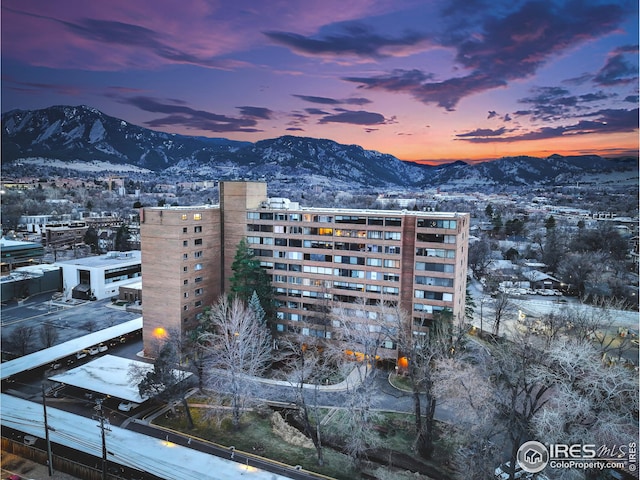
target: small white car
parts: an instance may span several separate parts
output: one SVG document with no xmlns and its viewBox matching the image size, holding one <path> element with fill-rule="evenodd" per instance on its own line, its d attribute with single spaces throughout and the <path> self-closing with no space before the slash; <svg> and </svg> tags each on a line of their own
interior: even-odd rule
<svg viewBox="0 0 640 480">
<path fill-rule="evenodd" d="M 118 410 L 125 412 L 128 412 L 135 408 L 139 406 L 138 404 L 131 402 L 121 402 L 118 406 Z"/>
<path fill-rule="evenodd" d="M 93 356 L 93 355 L 97 355 L 99 352 L 99 347 L 97 346 L 93 346 L 88 349 L 88 353 Z"/>
<path fill-rule="evenodd" d="M 98 349 L 100 353 L 105 352 L 108 350 L 108 346 L 104 344 L 100 344 L 99 346 L 98 344 Z"/>
</svg>

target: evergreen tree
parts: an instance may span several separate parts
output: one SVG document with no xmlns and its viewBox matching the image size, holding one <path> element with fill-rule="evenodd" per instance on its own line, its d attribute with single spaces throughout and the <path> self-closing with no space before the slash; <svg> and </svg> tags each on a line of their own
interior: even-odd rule
<svg viewBox="0 0 640 480">
<path fill-rule="evenodd" d="M 128 228 L 126 225 L 122 225 L 118 230 L 116 234 L 115 241 L 115 250 L 123 252 L 131 250 L 129 239 L 130 233 Z"/>
<path fill-rule="evenodd" d="M 83 240 L 86 245 L 90 246 L 92 253 L 97 253 L 99 248 L 98 241 L 98 233 L 94 227 L 89 227 L 86 232 L 84 236 Z"/>
<path fill-rule="evenodd" d="M 556 226 L 556 221 L 552 214 L 546 219 L 545 224 L 545 228 L 548 230 L 554 229 Z"/>
<path fill-rule="evenodd" d="M 232 266 L 233 275 L 230 279 L 230 292 L 232 296 L 236 296 L 246 304 L 248 305 L 254 293 L 257 295 L 261 308 L 263 309 L 265 318 L 269 321 L 275 316 L 275 308 L 273 292 L 271 285 L 271 280 L 254 255 L 253 251 L 249 246 L 246 239 L 242 239 L 238 245 Z"/>
</svg>

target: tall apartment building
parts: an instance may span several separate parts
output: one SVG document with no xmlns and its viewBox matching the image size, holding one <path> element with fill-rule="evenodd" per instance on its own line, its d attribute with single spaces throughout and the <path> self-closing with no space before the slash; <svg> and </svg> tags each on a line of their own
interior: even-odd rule
<svg viewBox="0 0 640 480">
<path fill-rule="evenodd" d="M 455 319 L 464 316 L 466 283 L 468 237 L 470 218 L 468 213 L 421 212 L 417 211 L 307 208 L 283 198 L 268 198 L 265 182 L 220 182 L 220 206 L 145 208 L 141 216 L 141 235 L 143 262 L 143 306 L 145 351 L 150 351 L 153 340 L 160 332 L 172 329 L 184 332 L 193 327 L 203 306 L 214 302 L 225 289 L 225 283 L 232 274 L 231 267 L 239 239 L 246 238 L 258 259 L 271 276 L 278 306 L 273 334 L 298 333 L 305 336 L 332 339 L 332 324 L 326 317 L 332 307 L 355 308 L 353 304 L 363 299 L 357 308 L 369 311 L 363 318 L 374 318 L 378 300 L 397 302 L 401 308 L 412 313 L 416 325 L 445 309 L 451 311 Z M 396 358 L 395 344 L 383 345 L 382 357 Z"/>
</svg>

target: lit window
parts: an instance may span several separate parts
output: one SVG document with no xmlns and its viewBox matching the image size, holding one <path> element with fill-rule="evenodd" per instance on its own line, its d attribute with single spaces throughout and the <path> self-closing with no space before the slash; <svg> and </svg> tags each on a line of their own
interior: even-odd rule
<svg viewBox="0 0 640 480">
<path fill-rule="evenodd" d="M 202 219 L 201 213 L 194 213 L 193 218 L 193 219 L 197 221 Z"/>
<path fill-rule="evenodd" d="M 187 220 L 188 217 L 187 214 L 182 214 L 181 217 L 182 220 Z"/>
<path fill-rule="evenodd" d="M 196 270 L 197 271 L 202 269 L 203 268 L 203 264 L 201 263 L 197 263 L 196 265 L 195 263 L 194 270 Z"/>
</svg>

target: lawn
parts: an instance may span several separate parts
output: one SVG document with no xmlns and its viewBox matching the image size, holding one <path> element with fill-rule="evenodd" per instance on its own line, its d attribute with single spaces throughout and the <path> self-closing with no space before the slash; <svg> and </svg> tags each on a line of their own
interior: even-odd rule
<svg viewBox="0 0 640 480">
<path fill-rule="evenodd" d="M 254 454 L 293 466 L 300 465 L 307 470 L 315 472 L 340 480 L 349 480 L 362 478 L 361 473 L 355 470 L 353 463 L 348 456 L 325 446 L 323 452 L 325 463 L 323 467 L 318 466 L 315 449 L 291 445 L 274 433 L 270 419 L 271 409 L 263 408 L 243 413 L 240 427 L 236 430 L 232 426 L 230 416 L 218 422 L 206 415 L 209 410 L 192 406 L 191 411 L 195 425 L 195 429 L 188 429 L 185 415 L 181 414 L 168 418 L 162 416 L 157 418 L 154 423 L 226 446 L 234 446 L 237 450 Z M 414 437 L 413 415 L 392 413 L 381 414 L 375 422 L 382 448 L 397 452 L 401 452 L 413 458 L 412 448 Z M 337 411 L 325 427 L 325 437 L 336 428 L 336 424 L 342 421 L 342 411 Z M 433 462 L 415 462 L 424 465 L 427 471 L 439 470 L 441 466 Z M 436 446 L 438 463 L 448 454 Z M 331 410 L 323 410 L 324 416 Z M 389 451 L 386 455 L 394 455 Z M 193 398 L 189 401 L 196 403 Z"/>
</svg>

